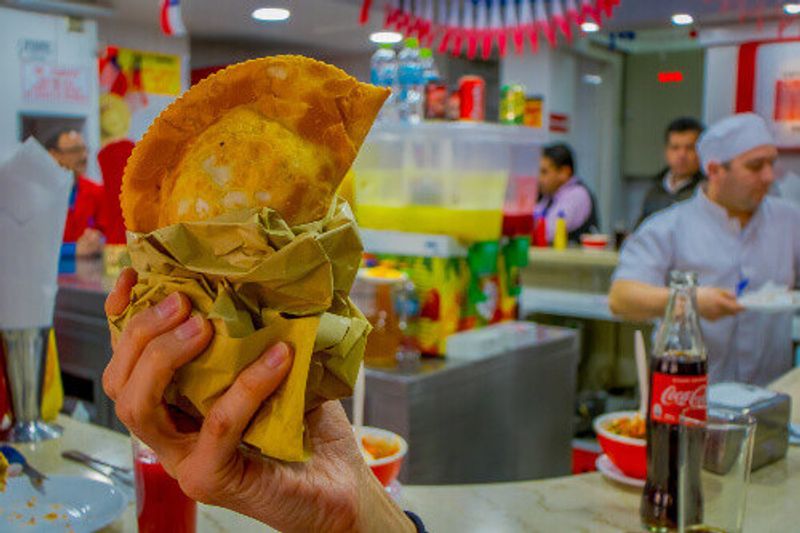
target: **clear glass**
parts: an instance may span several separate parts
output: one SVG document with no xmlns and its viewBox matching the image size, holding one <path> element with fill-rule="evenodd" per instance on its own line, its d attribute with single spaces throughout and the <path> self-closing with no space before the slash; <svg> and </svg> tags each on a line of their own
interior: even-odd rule
<svg viewBox="0 0 800 533">
<path fill-rule="evenodd" d="M 747 492 L 750 476 L 756 421 L 752 416 L 724 409 L 709 409 L 707 421 L 681 416 L 679 443 L 678 514 L 678 533 L 690 532 L 741 533 L 745 517 Z"/>
<path fill-rule="evenodd" d="M 177 481 L 166 472 L 152 449 L 133 435 L 132 437 L 133 456 L 136 496 L 137 521 L 139 533 L 195 533 L 197 517 L 196 502 L 187 497 L 182 491 Z"/>
<path fill-rule="evenodd" d="M 696 290 L 697 286 L 697 273 L 691 272 L 672 271 L 670 277 L 670 296 L 663 320 L 659 327 L 654 346 L 655 355 L 680 354 L 680 358 L 699 357 L 706 358 L 706 349 L 702 339 L 697 310 Z"/>
</svg>

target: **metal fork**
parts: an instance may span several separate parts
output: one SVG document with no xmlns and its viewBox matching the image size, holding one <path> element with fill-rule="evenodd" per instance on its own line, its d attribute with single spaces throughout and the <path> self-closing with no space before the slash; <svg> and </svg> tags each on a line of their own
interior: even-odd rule
<svg viewBox="0 0 800 533">
<path fill-rule="evenodd" d="M 82 452 L 75 450 L 62 451 L 62 457 L 79 463 L 102 474 L 110 479 L 118 481 L 132 487 L 134 483 L 131 469 L 114 465 L 88 455 Z"/>
</svg>

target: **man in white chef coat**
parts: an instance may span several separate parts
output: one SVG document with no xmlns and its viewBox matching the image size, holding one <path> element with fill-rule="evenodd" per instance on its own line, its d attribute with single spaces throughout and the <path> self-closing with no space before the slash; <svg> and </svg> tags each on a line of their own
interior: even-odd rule
<svg viewBox="0 0 800 533">
<path fill-rule="evenodd" d="M 613 313 L 634 321 L 652 320 L 662 316 L 668 299 L 668 279 L 670 270 L 693 271 L 700 277 L 697 297 L 703 335 L 708 350 L 710 382 L 735 381 L 764 385 L 788 371 L 792 366 L 791 313 L 766 314 L 745 309 L 737 300 L 736 289 L 746 283 L 748 291 L 757 291 L 768 282 L 792 289 L 800 284 L 800 209 L 787 201 L 767 195 L 775 179 L 774 167 L 778 153 L 768 126 L 761 117 L 750 112 L 729 117 L 712 126 L 698 140 L 698 151 L 709 182 L 690 199 L 677 204 L 647 220 L 627 241 L 622 250 L 609 296 L 609 304 Z"/>
</svg>

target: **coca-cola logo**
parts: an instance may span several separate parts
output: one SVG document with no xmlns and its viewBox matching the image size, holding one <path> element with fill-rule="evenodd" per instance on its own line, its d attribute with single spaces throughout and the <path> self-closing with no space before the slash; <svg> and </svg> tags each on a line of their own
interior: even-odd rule
<svg viewBox="0 0 800 533">
<path fill-rule="evenodd" d="M 706 385 L 702 385 L 690 390 L 679 390 L 675 385 L 671 385 L 664 389 L 661 395 L 661 404 L 665 406 L 673 405 L 680 408 L 701 409 L 706 409 Z"/>
</svg>

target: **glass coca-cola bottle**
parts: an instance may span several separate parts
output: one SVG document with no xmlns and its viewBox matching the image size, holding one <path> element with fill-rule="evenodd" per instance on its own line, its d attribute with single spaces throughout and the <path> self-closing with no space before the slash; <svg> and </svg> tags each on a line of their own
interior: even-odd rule
<svg viewBox="0 0 800 533">
<path fill-rule="evenodd" d="M 697 273 L 672 271 L 670 281 L 670 294 L 664 318 L 658 329 L 650 363 L 649 409 L 647 415 L 647 477 L 640 509 L 641 519 L 645 528 L 654 532 L 666 532 L 677 528 L 678 516 L 679 421 L 681 413 L 703 421 L 706 417 L 707 365 L 706 349 L 703 341 L 698 318 L 696 297 Z M 702 515 L 702 496 L 700 486 L 700 460 L 703 450 L 703 442 L 700 437 L 690 442 L 689 459 L 686 464 L 689 469 L 686 509 L 691 523 L 699 522 Z"/>
</svg>

